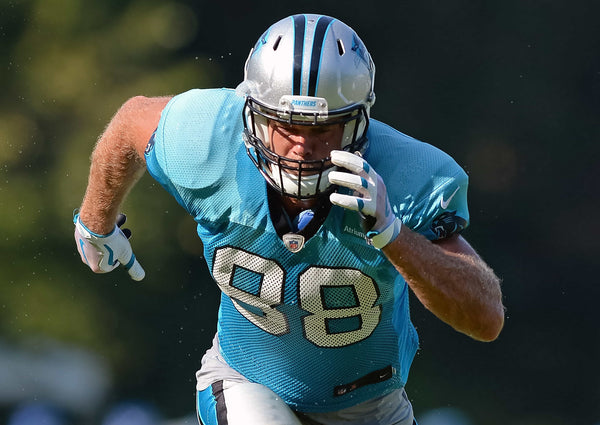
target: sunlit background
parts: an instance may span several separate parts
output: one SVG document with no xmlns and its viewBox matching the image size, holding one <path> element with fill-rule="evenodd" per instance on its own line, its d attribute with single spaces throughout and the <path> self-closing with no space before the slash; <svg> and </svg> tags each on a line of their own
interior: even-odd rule
<svg viewBox="0 0 600 425">
<path fill-rule="evenodd" d="M 503 279 L 507 317 L 504 332 L 496 342 L 484 344 L 471 341 L 438 321 L 413 299 L 412 313 L 422 341 L 406 388 L 421 425 L 600 425 L 600 280 L 598 276 L 600 184 L 600 2 L 591 1 L 515 0 L 478 2 L 465 0 L 363 1 L 243 2 L 131 0 L 0 0 L 0 425 L 168 425 L 194 424 L 194 373 L 215 331 L 217 291 L 206 270 L 192 220 L 146 175 L 123 206 L 134 234 L 132 244 L 148 275 L 142 283 L 132 282 L 122 270 L 98 277 L 80 262 L 73 240 L 72 213 L 83 197 L 92 146 L 115 111 L 129 96 L 174 94 L 195 87 L 233 87 L 241 80 L 243 63 L 252 44 L 272 22 L 295 12 L 317 12 L 337 16 L 357 30 L 377 63 L 376 102 L 372 115 L 419 139 L 435 144 L 454 156 L 470 175 L 471 226 L 464 234 Z"/>
</svg>

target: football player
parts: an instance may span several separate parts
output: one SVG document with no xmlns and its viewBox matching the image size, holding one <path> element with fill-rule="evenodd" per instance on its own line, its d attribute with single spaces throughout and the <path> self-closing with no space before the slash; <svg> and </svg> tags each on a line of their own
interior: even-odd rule
<svg viewBox="0 0 600 425">
<path fill-rule="evenodd" d="M 76 242 L 83 261 L 95 272 L 104 273 L 123 264 L 133 279 L 141 280 L 145 274 L 117 220 L 121 203 L 145 169 L 194 217 L 211 274 L 222 293 L 215 338 L 197 373 L 197 413 L 204 425 L 293 424 L 414 424 L 413 411 L 404 389 L 419 340 L 409 314 L 409 287 L 428 310 L 455 329 L 481 342 L 496 339 L 503 325 L 504 312 L 499 280 L 460 233 L 468 225 L 467 176 L 451 157 L 433 146 L 412 138 L 369 116 L 375 100 L 374 85 L 375 67 L 367 48 L 353 29 L 333 17 L 302 13 L 281 20 L 266 30 L 249 52 L 243 82 L 235 89 L 194 89 L 173 97 L 150 98 L 136 97 L 127 101 L 115 115 L 94 149 L 87 190 L 78 214 L 74 217 Z"/>
</svg>

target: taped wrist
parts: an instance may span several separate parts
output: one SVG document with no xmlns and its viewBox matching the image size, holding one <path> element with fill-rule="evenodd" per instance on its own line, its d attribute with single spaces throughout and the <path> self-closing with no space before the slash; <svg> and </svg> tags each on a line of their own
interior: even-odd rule
<svg viewBox="0 0 600 425">
<path fill-rule="evenodd" d="M 87 239 L 92 240 L 104 239 L 105 240 L 112 235 L 118 230 L 117 224 L 110 233 L 106 234 L 98 234 L 88 229 L 86 225 L 82 222 L 78 214 L 76 214 L 73 220 L 76 227 L 80 234 Z"/>
<path fill-rule="evenodd" d="M 378 232 L 368 232 L 367 237 L 375 248 L 381 249 L 387 245 L 391 242 L 396 239 L 400 232 L 402 226 L 402 222 L 399 218 L 395 217 L 395 219 L 384 229 Z"/>
</svg>

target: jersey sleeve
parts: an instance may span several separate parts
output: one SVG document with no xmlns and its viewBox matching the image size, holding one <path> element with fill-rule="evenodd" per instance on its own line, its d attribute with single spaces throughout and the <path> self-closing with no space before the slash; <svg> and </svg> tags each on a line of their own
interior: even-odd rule
<svg viewBox="0 0 600 425">
<path fill-rule="evenodd" d="M 194 135 L 189 131 L 181 131 L 192 128 L 188 125 L 189 116 L 193 116 L 192 111 L 194 102 L 198 102 L 200 90 L 191 90 L 173 97 L 162 111 L 159 122 L 146 147 L 144 154 L 148 172 L 185 210 L 191 213 L 191 207 L 184 199 L 188 198 L 187 194 L 191 185 L 189 180 L 193 179 L 195 173 L 187 173 L 188 181 L 184 180 L 180 175 L 179 168 L 194 169 L 198 164 L 198 157 L 190 151 L 198 150 L 197 144 L 192 143 Z"/>
<path fill-rule="evenodd" d="M 145 152 L 147 168 L 151 176 L 165 188 L 192 216 L 196 217 L 201 209 L 201 201 L 208 198 L 221 186 L 234 184 L 235 159 L 241 145 L 241 108 L 243 104 L 231 89 L 194 89 L 173 97 L 163 110 L 157 128 L 149 142 Z"/>
<path fill-rule="evenodd" d="M 173 196 L 180 205 L 187 209 L 188 209 L 180 194 L 180 190 L 173 184 L 159 163 L 156 157 L 155 145 L 156 141 L 156 132 L 154 132 L 151 137 L 146 147 L 144 154 L 146 162 L 146 166 L 149 173 L 167 192 Z"/>
<path fill-rule="evenodd" d="M 435 146 L 419 141 L 373 119 L 369 129 L 371 142 L 368 153 L 370 162 L 384 180 L 392 208 L 406 226 L 432 240 L 443 239 L 460 232 L 469 225 L 469 215 L 467 201 L 468 176 L 452 157 Z"/>
<path fill-rule="evenodd" d="M 467 199 L 468 177 L 465 172 L 456 165 L 456 173 L 443 179 L 438 186 L 433 185 L 430 193 L 425 195 L 403 219 L 407 221 L 407 225 L 430 240 L 445 239 L 464 230 L 469 225 L 469 215 Z"/>
</svg>

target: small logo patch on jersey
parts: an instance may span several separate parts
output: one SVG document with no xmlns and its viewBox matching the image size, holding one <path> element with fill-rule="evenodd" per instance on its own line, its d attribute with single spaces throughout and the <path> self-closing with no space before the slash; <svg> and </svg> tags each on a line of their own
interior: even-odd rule
<svg viewBox="0 0 600 425">
<path fill-rule="evenodd" d="M 361 223 L 360 215 L 353 211 L 346 210 L 344 212 L 344 216 L 342 224 L 343 225 L 342 229 L 343 233 L 348 234 L 357 238 L 364 240 L 368 240 L 365 233 L 362 228 Z"/>
<path fill-rule="evenodd" d="M 359 388 L 366 385 L 379 383 L 387 380 L 392 378 L 396 373 L 396 369 L 391 365 L 384 368 L 370 373 L 348 384 L 339 385 L 334 388 L 334 397 L 342 396 Z"/>
<path fill-rule="evenodd" d="M 303 248 L 305 241 L 304 236 L 298 234 L 292 233 L 288 233 L 283 235 L 282 239 L 287 249 L 293 253 L 299 252 Z"/>
<path fill-rule="evenodd" d="M 438 238 L 442 239 L 459 232 L 463 230 L 467 223 L 465 219 L 456 215 L 456 211 L 449 212 L 444 212 L 434 219 L 431 226 L 431 230 L 435 233 Z"/>
<path fill-rule="evenodd" d="M 344 232 L 352 235 L 362 239 L 367 239 L 365 233 L 347 225 L 345 225 L 343 230 Z"/>
<path fill-rule="evenodd" d="M 155 141 L 155 133 L 153 133 L 150 138 L 144 152 L 146 155 L 149 154 L 154 147 Z"/>
</svg>

